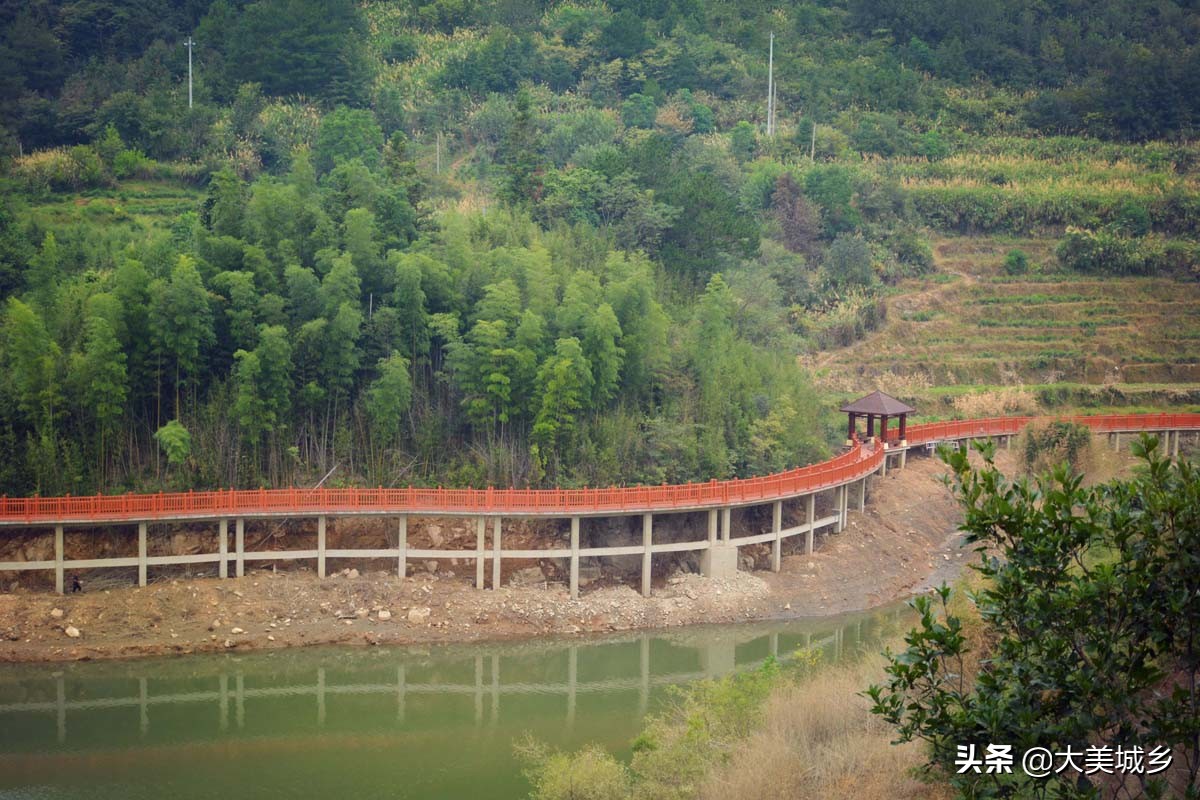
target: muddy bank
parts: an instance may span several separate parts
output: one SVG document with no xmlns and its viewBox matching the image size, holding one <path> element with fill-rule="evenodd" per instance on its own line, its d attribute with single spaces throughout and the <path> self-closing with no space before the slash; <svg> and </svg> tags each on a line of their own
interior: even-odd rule
<svg viewBox="0 0 1200 800">
<path fill-rule="evenodd" d="M 166 579 L 145 587 L 87 587 L 83 593 L 63 596 L 25 589 L 0 594 L 0 661 L 52 661 L 279 648 L 313 644 L 398 644 L 470 641 L 833 614 L 870 608 L 925 590 L 930 583 L 953 577 L 972 554 L 959 548 L 956 530 L 962 516 L 948 490 L 937 478 L 946 470 L 935 458 L 911 457 L 907 468 L 873 480 L 865 514 L 853 503 L 845 532 L 818 537 L 816 553 L 786 555 L 780 572 L 743 571 L 731 580 L 710 580 L 686 571 L 687 564 L 675 564 L 671 575 L 658 575 L 651 598 L 642 598 L 632 586 L 603 578 L 592 582 L 574 602 L 563 583 L 527 566 L 514 572 L 498 592 L 473 589 L 473 562 L 419 570 L 402 581 L 392 572 L 345 570 L 321 581 L 309 570 L 252 571 L 240 579 Z"/>
</svg>

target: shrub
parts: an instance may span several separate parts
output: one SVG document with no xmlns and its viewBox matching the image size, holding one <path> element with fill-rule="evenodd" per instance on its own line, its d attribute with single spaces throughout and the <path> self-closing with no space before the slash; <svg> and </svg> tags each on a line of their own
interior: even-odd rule
<svg viewBox="0 0 1200 800">
<path fill-rule="evenodd" d="M 1172 463 L 1156 455 L 1157 441 L 1144 436 L 1133 448 L 1145 464 L 1133 479 L 1087 489 L 1062 466 L 1034 481 L 1009 482 L 993 465 L 994 446 L 976 445 L 985 465 L 975 470 L 965 452 L 944 450 L 941 455 L 951 469 L 956 497 L 964 508 L 966 541 L 976 546 L 984 588 L 972 595 L 991 640 L 973 680 L 969 680 L 974 653 L 947 587 L 911 602 L 922 618 L 905 638 L 906 650 L 891 656 L 887 682 L 868 689 L 875 713 L 897 728 L 899 742 L 920 739 L 929 744 L 930 766 L 939 770 L 963 797 L 1041 797 L 1068 798 L 1197 796 L 1195 743 L 1200 737 L 1200 662 L 1193 654 L 1200 632 L 1200 474 L 1192 463 Z M 1102 778 L 1096 783 L 1082 772 L 1083 763 L 1034 781 L 1020 770 L 1022 755 L 1035 747 L 1057 754 L 1070 747 L 1079 753 L 1089 746 L 1163 748 L 1174 756 L 1175 767 L 1155 776 L 1137 774 L 1125 785 Z M 974 744 L 980 755 L 987 744 L 1011 745 L 1017 767 L 1010 775 L 955 769 L 960 749 Z"/>
<path fill-rule="evenodd" d="M 1069 227 L 1066 234 L 1056 249 L 1056 256 L 1064 267 L 1083 273 L 1125 275 L 1144 274 L 1146 267 L 1136 241 L 1121 236 L 1110 230 L 1102 229 L 1095 231 Z"/>
<path fill-rule="evenodd" d="M 1040 472 L 1056 464 L 1064 463 L 1069 465 L 1073 471 L 1079 472 L 1091 442 L 1091 432 L 1087 427 L 1064 421 L 1054 421 L 1044 426 L 1029 425 L 1024 433 L 1023 460 L 1027 472 Z"/>
<path fill-rule="evenodd" d="M 1013 249 L 1008 252 L 1005 258 L 1003 266 L 1007 275 L 1023 275 L 1027 273 L 1029 268 L 1029 263 L 1027 254 L 1023 251 L 1019 249 Z"/>
<path fill-rule="evenodd" d="M 139 149 L 127 149 L 119 152 L 115 157 L 112 163 L 112 171 L 114 176 L 122 179 L 132 177 L 147 177 L 154 167 L 154 162 L 150 159 Z"/>
</svg>

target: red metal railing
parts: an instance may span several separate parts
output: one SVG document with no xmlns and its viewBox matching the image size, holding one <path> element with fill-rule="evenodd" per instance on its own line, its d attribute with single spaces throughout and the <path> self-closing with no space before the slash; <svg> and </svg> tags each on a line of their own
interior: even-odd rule
<svg viewBox="0 0 1200 800">
<path fill-rule="evenodd" d="M 0 498 L 0 522 L 49 524 L 76 521 L 119 521 L 276 514 L 420 512 L 469 513 L 553 514 L 561 515 L 715 507 L 790 497 L 849 483 L 875 471 L 884 457 L 884 450 L 859 445 L 825 462 L 761 477 L 671 485 L 580 489 L 477 489 L 383 488 L 221 490 L 202 492 L 18 498 Z M 1016 434 L 1034 417 L 1004 417 L 1000 418 L 929 423 L 907 427 L 909 446 L 933 441 Z M 1069 417 L 1097 432 L 1200 429 L 1200 414 L 1129 414 Z M 889 431 L 890 442 L 898 442 L 898 432 Z"/>
</svg>

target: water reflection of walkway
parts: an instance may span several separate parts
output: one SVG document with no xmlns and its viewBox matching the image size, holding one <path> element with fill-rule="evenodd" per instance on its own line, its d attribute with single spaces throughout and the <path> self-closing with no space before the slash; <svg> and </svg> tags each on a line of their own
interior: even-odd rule
<svg viewBox="0 0 1200 800">
<path fill-rule="evenodd" d="M 11 679 L 0 671 L 0 702 L 0 721 L 55 714 L 57 743 L 68 743 L 68 719 L 79 719 L 87 732 L 111 741 L 113 719 L 90 720 L 86 717 L 114 709 L 136 709 L 139 739 L 149 734 L 153 711 L 192 708 L 187 717 L 196 717 L 195 706 L 212 704 L 220 732 L 246 728 L 247 701 L 279 701 L 310 697 L 316 726 L 325 727 L 328 708 L 346 696 L 371 696 L 394 703 L 396 721 L 404 724 L 410 700 L 430 696 L 473 697 L 475 727 L 498 723 L 502 697 L 518 695 L 562 696 L 568 730 L 574 726 L 578 698 L 583 695 L 637 692 L 639 714 L 645 714 L 653 689 L 756 667 L 768 657 L 787 662 L 799 648 L 819 651 L 826 662 L 837 662 L 866 642 L 877 642 L 882 629 L 896 625 L 900 610 L 835 626 L 765 623 L 608 638 L 581 642 L 558 641 L 492 648 L 449 649 L 432 659 L 428 654 L 398 651 L 370 656 L 358 652 L 345 663 L 305 668 L 297 675 L 284 663 L 285 675 L 279 676 L 281 657 L 267 654 L 236 659 L 200 659 L 178 677 L 171 674 L 171 661 L 146 664 L 144 674 L 136 677 L 137 662 L 115 681 L 124 692 L 113 694 L 112 677 L 91 678 L 87 672 L 102 672 L 104 664 L 83 665 L 74 674 Z M 530 672 L 545 671 L 549 664 L 563 679 L 524 680 Z M 255 710 L 269 726 L 276 720 L 275 710 L 255 703 Z M 296 722 L 292 705 L 279 721 L 285 727 Z M 0 733 L 0 748 L 11 751 L 16 742 Z M 378 716 L 385 709 L 373 704 L 371 713 Z M 632 671 L 635 647 L 637 672 Z M 448 671 L 455 679 L 440 679 Z M 580 677 L 582 663 L 588 675 Z"/>
</svg>

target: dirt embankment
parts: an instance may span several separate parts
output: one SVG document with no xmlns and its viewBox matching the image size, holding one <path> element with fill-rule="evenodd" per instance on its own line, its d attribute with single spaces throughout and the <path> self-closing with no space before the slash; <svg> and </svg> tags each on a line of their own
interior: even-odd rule
<svg viewBox="0 0 1200 800">
<path fill-rule="evenodd" d="M 82 593 L 59 597 L 43 589 L 15 588 L 0 594 L 0 661 L 68 660 L 286 647 L 316 643 L 389 644 L 467 641 L 841 613 L 873 607 L 920 591 L 955 574 L 973 555 L 959 548 L 956 529 L 962 515 L 939 478 L 946 468 L 934 458 L 912 455 L 905 470 L 892 469 L 886 478 L 872 478 L 865 514 L 857 511 L 857 490 L 852 488 L 848 524 L 844 533 L 819 535 L 814 555 L 785 551 L 781 572 L 742 570 L 733 580 L 709 580 L 690 572 L 690 562 L 673 562 L 659 568 L 652 598 L 642 598 L 619 573 L 593 574 L 580 599 L 572 602 L 558 572 L 536 562 L 506 566 L 505 583 L 499 591 L 473 589 L 474 562 L 413 565 L 415 571 L 401 582 L 393 572 L 345 570 L 321 581 L 309 570 L 252 570 L 242 579 L 165 578 L 144 588 L 89 582 Z M 475 534 L 466 529 L 432 524 L 411 534 L 423 540 L 439 539 L 448 546 Z M 744 547 L 743 565 L 765 566 L 768 550 Z M 533 529 L 514 530 L 514 541 L 531 541 Z M 1015 467 L 1011 454 L 1001 452 L 998 461 L 1004 469 Z M 798 520 L 802 504 L 794 502 L 785 515 Z M 788 539 L 788 548 L 802 547 L 803 536 Z M 744 515 L 741 525 L 756 525 L 753 515 Z M 1100 455 L 1108 472 L 1113 454 Z"/>
</svg>

